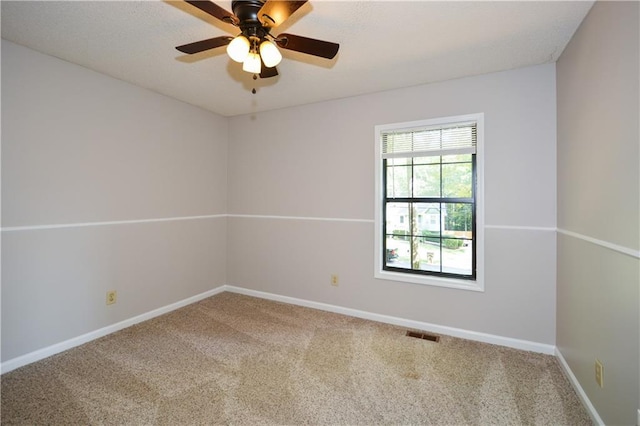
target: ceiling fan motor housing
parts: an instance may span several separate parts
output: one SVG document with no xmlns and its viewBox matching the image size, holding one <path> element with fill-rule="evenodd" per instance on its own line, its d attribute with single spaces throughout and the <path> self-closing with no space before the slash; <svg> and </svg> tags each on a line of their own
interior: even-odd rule
<svg viewBox="0 0 640 426">
<path fill-rule="evenodd" d="M 261 39 L 265 37 L 269 32 L 269 28 L 264 26 L 257 15 L 265 2 L 264 0 L 234 0 L 232 3 L 232 8 L 233 12 L 237 17 L 239 21 L 238 27 L 239 26 L 243 34 L 249 38 L 254 37 Z M 264 19 L 269 19 L 268 17 Z"/>
</svg>

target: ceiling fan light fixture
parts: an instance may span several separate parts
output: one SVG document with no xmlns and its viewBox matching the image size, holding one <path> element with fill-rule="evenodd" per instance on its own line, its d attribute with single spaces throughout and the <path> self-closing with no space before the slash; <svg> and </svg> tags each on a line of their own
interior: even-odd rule
<svg viewBox="0 0 640 426">
<path fill-rule="evenodd" d="M 175 47 L 178 51 L 188 54 L 194 54 L 226 46 L 227 53 L 232 60 L 243 64 L 243 70 L 252 74 L 254 79 L 261 78 L 270 78 L 278 76 L 277 66 L 283 58 L 280 49 L 284 49 L 322 58 L 333 59 L 339 51 L 339 44 L 293 34 L 279 33 L 278 37 L 271 35 L 271 31 L 280 25 L 305 4 L 309 0 L 231 0 L 232 13 L 219 6 L 212 0 L 183 0 L 192 6 L 220 21 L 237 27 L 240 31 L 235 37 L 226 35 L 198 41 Z"/>
<path fill-rule="evenodd" d="M 276 66 L 282 61 L 282 56 L 275 44 L 268 40 L 264 40 L 260 45 L 259 51 L 263 61 L 266 67 L 271 68 Z"/>
<path fill-rule="evenodd" d="M 239 35 L 230 42 L 227 47 L 227 52 L 230 58 L 235 61 L 241 63 L 245 62 L 248 57 L 250 49 L 250 44 L 248 39 L 244 35 Z"/>
<path fill-rule="evenodd" d="M 261 60 L 259 54 L 252 52 L 247 55 L 247 56 L 243 63 L 243 70 L 250 73 L 256 74 L 260 74 L 261 70 Z"/>
</svg>

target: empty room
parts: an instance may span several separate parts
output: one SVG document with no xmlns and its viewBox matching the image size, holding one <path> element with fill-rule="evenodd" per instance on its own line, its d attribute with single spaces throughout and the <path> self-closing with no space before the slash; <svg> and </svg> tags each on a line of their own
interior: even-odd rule
<svg viewBox="0 0 640 426">
<path fill-rule="evenodd" d="M 132 1 L 1 1 L 1 423 L 18 425 L 63 424 L 237 424 L 640 425 L 640 3 L 636 1 L 280 1 L 276 0 Z"/>
</svg>

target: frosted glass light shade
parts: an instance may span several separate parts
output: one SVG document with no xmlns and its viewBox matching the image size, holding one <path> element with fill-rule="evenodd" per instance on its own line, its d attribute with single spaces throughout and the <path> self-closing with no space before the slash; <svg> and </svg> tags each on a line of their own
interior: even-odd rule
<svg viewBox="0 0 640 426">
<path fill-rule="evenodd" d="M 243 64 L 243 70 L 255 74 L 259 74 L 261 71 L 261 61 L 260 56 L 256 53 L 249 53 L 246 58 Z"/>
<path fill-rule="evenodd" d="M 266 40 L 260 44 L 260 54 L 264 63 L 266 67 L 270 68 L 274 67 L 280 63 L 282 59 L 282 56 L 275 44 L 270 41 Z"/>
<path fill-rule="evenodd" d="M 241 35 L 239 35 L 231 41 L 227 47 L 227 53 L 231 59 L 237 62 L 244 62 L 248 55 L 249 54 L 250 46 L 249 40 L 245 37 Z"/>
</svg>

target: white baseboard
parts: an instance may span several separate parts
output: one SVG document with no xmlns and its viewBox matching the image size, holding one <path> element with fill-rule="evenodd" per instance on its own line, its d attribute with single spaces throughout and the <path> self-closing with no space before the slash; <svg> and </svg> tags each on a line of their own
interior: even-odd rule
<svg viewBox="0 0 640 426">
<path fill-rule="evenodd" d="M 558 348 L 556 347 L 555 353 L 566 376 L 581 400 L 595 424 L 604 426 L 605 424 L 594 407 L 566 361 Z"/>
<path fill-rule="evenodd" d="M 225 291 L 276 301 L 332 312 L 369 320 L 441 334 L 460 338 L 503 346 L 523 350 L 551 355 L 555 355 L 555 346 L 546 344 L 511 338 L 455 328 L 379 314 L 317 302 L 269 293 L 229 285 L 225 285 Z"/>
<path fill-rule="evenodd" d="M 115 332 L 226 291 L 281 302 L 337 313 L 359 318 L 461 338 L 476 341 L 545 354 L 554 355 L 559 359 L 562 368 L 594 422 L 599 425 L 605 425 L 579 383 L 560 351 L 553 345 L 545 344 L 433 324 L 374 313 L 307 300 L 248 289 L 230 285 L 223 285 L 219 287 L 137 316 L 85 334 L 15 358 L 0 364 L 0 373 L 5 373 Z M 640 421 L 640 409 L 638 413 Z"/>
<path fill-rule="evenodd" d="M 40 360 L 107 335 L 136 324 L 164 314 L 225 291 L 224 285 L 216 288 L 171 304 L 134 317 L 70 339 L 3 362 L 0 366 L 0 371 L 3 374 L 23 366 Z"/>
<path fill-rule="evenodd" d="M 302 299 L 253 290 L 230 285 L 224 285 L 217 288 L 166 306 L 88 333 L 15 358 L 2 363 L 0 367 L 2 374 L 23 366 L 107 335 L 133 325 L 153 318 L 214 295 L 225 291 L 322 310 L 374 321 L 441 334 L 528 351 L 552 355 L 557 353 L 555 346 L 541 343 L 494 335 L 434 324 L 374 313 Z"/>
</svg>

